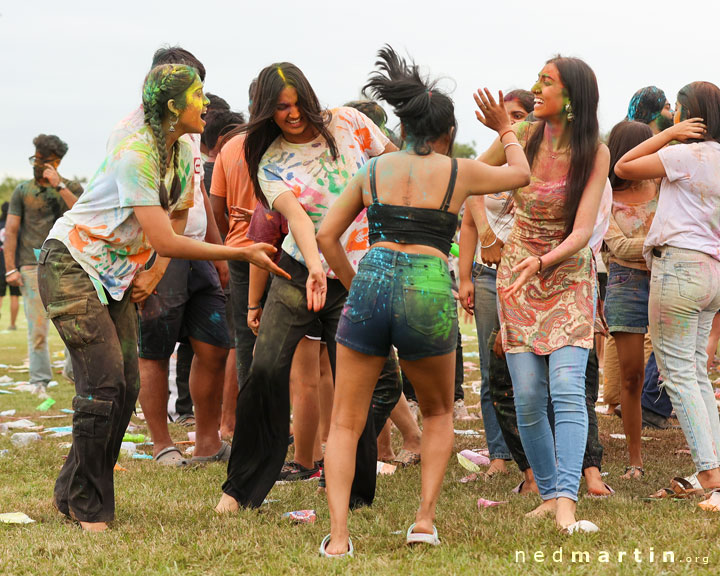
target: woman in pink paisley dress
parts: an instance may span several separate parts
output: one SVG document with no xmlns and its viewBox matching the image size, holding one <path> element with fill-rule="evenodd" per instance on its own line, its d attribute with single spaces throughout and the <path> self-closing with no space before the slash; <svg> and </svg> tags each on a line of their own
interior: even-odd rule
<svg viewBox="0 0 720 576">
<path fill-rule="evenodd" d="M 527 154 L 532 173 L 530 185 L 514 191 L 515 225 L 503 250 L 497 278 L 503 346 L 512 378 L 520 436 L 543 501 L 528 517 L 554 515 L 558 528 L 566 532 L 598 530 L 595 525 L 587 521 L 576 521 L 575 511 L 585 445 L 588 423 L 585 405 L 585 368 L 589 352 L 593 347 L 593 327 L 595 304 L 595 265 L 589 243 L 608 173 L 609 151 L 599 140 L 597 115 L 598 89 L 594 73 L 583 61 L 575 58 L 556 57 L 547 62 L 532 89 L 535 96 L 534 115 L 539 122 L 516 124 L 514 128 Z M 481 159 L 499 165 L 505 162 L 504 148 L 496 141 Z M 554 437 L 548 415 L 548 395 L 552 404 L 555 433 Z"/>
</svg>

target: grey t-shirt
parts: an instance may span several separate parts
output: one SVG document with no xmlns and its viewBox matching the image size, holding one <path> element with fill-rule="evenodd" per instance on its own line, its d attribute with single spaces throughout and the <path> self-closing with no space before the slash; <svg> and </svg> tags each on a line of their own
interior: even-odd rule
<svg viewBox="0 0 720 576">
<path fill-rule="evenodd" d="M 40 186 L 33 180 L 20 183 L 12 194 L 9 206 L 8 214 L 21 217 L 20 228 L 18 235 L 16 262 L 17 267 L 37 264 L 34 249 L 40 249 L 54 224 L 69 208 L 59 193 L 55 188 Z M 68 180 L 63 178 L 62 180 L 74 195 L 78 197 L 82 194 L 84 188 L 77 182 Z"/>
</svg>

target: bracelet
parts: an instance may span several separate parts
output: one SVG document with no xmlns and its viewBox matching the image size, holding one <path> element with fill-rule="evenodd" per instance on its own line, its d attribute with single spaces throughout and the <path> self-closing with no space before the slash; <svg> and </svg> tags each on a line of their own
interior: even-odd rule
<svg viewBox="0 0 720 576">
<path fill-rule="evenodd" d="M 248 306 L 248 311 L 259 310 L 257 309 L 262 309 L 262 305 L 257 305 L 259 306 Z"/>
<path fill-rule="evenodd" d="M 17 270 L 19 269 L 15 268 L 5 273 L 5 276 L 6 278 L 19 271 Z"/>
<path fill-rule="evenodd" d="M 539 268 L 536 274 L 538 274 L 539 275 L 542 270 L 543 265 L 542 258 L 539 256 L 535 257 L 537 258 L 539 266 Z"/>
<path fill-rule="evenodd" d="M 495 235 L 495 240 L 494 238 L 493 242 L 486 246 L 480 245 L 481 249 L 486 249 L 491 247 L 496 244 L 496 243 L 498 239 L 497 235 Z"/>
<path fill-rule="evenodd" d="M 504 135 L 505 135 L 514 131 L 512 130 L 514 129 L 510 128 L 502 133 L 499 138 L 501 142 Z"/>
<path fill-rule="evenodd" d="M 517 146 L 522 148 L 522 146 L 520 143 L 516 142 L 511 142 L 507 144 L 506 143 L 503 147 L 505 151 L 509 146 Z"/>
</svg>

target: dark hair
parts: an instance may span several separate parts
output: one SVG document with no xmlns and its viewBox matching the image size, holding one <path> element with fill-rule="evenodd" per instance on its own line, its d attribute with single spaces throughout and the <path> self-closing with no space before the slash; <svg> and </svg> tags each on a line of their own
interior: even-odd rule
<svg viewBox="0 0 720 576">
<path fill-rule="evenodd" d="M 646 140 L 653 136 L 653 131 L 647 124 L 636 121 L 629 121 L 625 120 L 620 122 L 614 126 L 610 133 L 608 140 L 608 146 L 610 154 L 610 158 L 609 179 L 613 190 L 623 190 L 627 188 L 631 185 L 631 181 L 626 180 L 617 176 L 614 171 L 615 166 L 619 159 L 627 152 Z"/>
<path fill-rule="evenodd" d="M 392 47 L 386 44 L 378 53 L 379 60 L 374 64 L 381 70 L 372 73 L 362 91 L 365 96 L 369 93 L 391 105 L 405 129 L 406 138 L 416 154 L 426 155 L 432 152 L 431 142 L 447 134 L 452 130 L 451 151 L 457 124 L 455 118 L 453 101 L 445 94 L 437 89 L 435 81 L 431 82 L 420 75 L 419 68 L 412 60 L 406 61 L 397 54 Z"/>
<path fill-rule="evenodd" d="M 702 118 L 706 128 L 706 132 L 703 138 L 687 141 L 690 142 L 713 141 L 720 143 L 720 89 L 713 83 L 701 81 L 696 81 L 685 86 L 678 92 L 677 101 L 683 108 L 683 119 L 690 118 Z"/>
<path fill-rule="evenodd" d="M 164 64 L 153 68 L 147 75 L 144 82 L 142 99 L 144 112 L 144 121 L 151 129 L 155 137 L 158 155 L 160 180 L 159 185 L 159 198 L 162 206 L 166 211 L 169 206 L 177 201 L 181 193 L 180 184 L 177 174 L 179 151 L 179 141 L 176 141 L 173 148 L 174 168 L 175 175 L 172 183 L 169 200 L 164 180 L 167 169 L 168 159 L 165 136 L 162 126 L 162 122 L 169 113 L 168 102 L 174 98 L 178 109 L 184 109 L 185 105 L 184 94 L 198 77 L 199 73 L 195 68 L 185 65 Z"/>
<path fill-rule="evenodd" d="M 61 159 L 64 157 L 68 150 L 68 145 L 57 136 L 53 135 L 40 134 L 33 139 L 33 143 L 36 149 L 36 153 L 45 158 L 53 155 Z"/>
<path fill-rule="evenodd" d="M 206 71 L 204 65 L 190 52 L 179 46 L 165 46 L 157 50 L 153 56 L 151 68 L 166 64 L 180 64 L 192 67 L 196 69 L 202 82 L 205 82 Z"/>
<path fill-rule="evenodd" d="M 203 132 L 201 135 L 201 142 L 210 150 L 214 149 L 219 139 L 228 134 L 232 131 L 245 123 L 245 119 L 242 113 L 229 110 L 216 111 L 213 115 L 209 113 L 206 117 L 206 124 Z"/>
<path fill-rule="evenodd" d="M 208 99 L 210 103 L 207 107 L 207 114 L 220 111 L 226 111 L 230 110 L 230 106 L 227 101 L 220 97 L 212 93 L 206 92 L 205 95 Z"/>
<path fill-rule="evenodd" d="M 259 73 L 253 93 L 250 122 L 245 126 L 246 137 L 244 151 L 248 170 L 253 182 L 255 196 L 264 206 L 268 207 L 265 197 L 261 190 L 257 174 L 262 157 L 272 142 L 283 133 L 273 120 L 280 94 L 287 86 L 296 89 L 298 103 L 307 122 L 325 139 L 334 161 L 338 156 L 337 143 L 327 127 L 331 119 L 331 114 L 322 108 L 317 97 L 308 80 L 299 68 L 292 63 L 280 62 L 266 67 Z"/>
<path fill-rule="evenodd" d="M 515 89 L 504 95 L 504 102 L 517 101 L 528 114 L 532 112 L 534 108 L 534 96 L 532 92 L 522 89 Z"/>
<path fill-rule="evenodd" d="M 554 64 L 557 68 L 575 118 L 567 124 L 570 131 L 570 166 L 566 181 L 567 199 L 565 206 L 565 237 L 572 233 L 576 212 L 586 185 L 592 171 L 599 142 L 599 130 L 597 114 L 599 95 L 596 77 L 592 69 L 582 60 L 577 58 L 557 56 L 547 61 L 547 64 Z M 540 120 L 526 147 L 526 153 L 529 164 L 532 167 L 543 138 L 545 121 Z"/>
<path fill-rule="evenodd" d="M 667 101 L 664 91 L 655 86 L 647 86 L 636 91 L 629 104 L 626 120 L 642 122 L 642 123 L 649 124 L 661 114 Z"/>
<path fill-rule="evenodd" d="M 9 202 L 5 201 L 7 202 L 3 202 L 0 208 L 1 215 L 0 216 L 0 220 L 6 220 L 8 214 L 9 206 Z"/>
<path fill-rule="evenodd" d="M 377 102 L 370 100 L 360 100 L 356 101 L 351 101 L 344 104 L 345 107 L 350 107 L 360 111 L 371 120 L 380 130 L 384 129 L 387 122 L 387 115 L 384 109 Z"/>
</svg>

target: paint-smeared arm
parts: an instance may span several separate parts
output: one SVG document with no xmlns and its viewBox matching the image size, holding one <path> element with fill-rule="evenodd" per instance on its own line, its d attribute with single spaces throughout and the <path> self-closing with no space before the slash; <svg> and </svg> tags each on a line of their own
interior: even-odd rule
<svg viewBox="0 0 720 576">
<path fill-rule="evenodd" d="M 692 118 L 679 123 L 644 141 L 621 157 L 616 164 L 614 170 L 617 176 L 626 180 L 645 180 L 666 177 L 666 170 L 657 152 L 674 140 L 682 142 L 704 138 L 706 127 L 701 118 Z"/>
<path fill-rule="evenodd" d="M 644 237 L 634 238 L 630 238 L 625 235 L 618 225 L 612 213 L 609 219 L 609 225 L 608 230 L 605 235 L 604 240 L 613 256 L 621 260 L 630 261 L 643 261 L 643 253 Z"/>
<path fill-rule="evenodd" d="M 15 272 L 6 276 L 7 283 L 12 286 L 23 286 L 22 278 L 16 266 L 16 254 L 18 234 L 20 229 L 21 217 L 14 214 L 8 214 L 5 227 L 5 240 L 3 246 L 6 273 L 13 271 Z"/>
<path fill-rule="evenodd" d="M 306 295 L 309 310 L 320 311 L 325 303 L 327 284 L 327 278 L 321 262 L 317 243 L 315 239 L 315 230 L 314 225 L 309 216 L 291 191 L 286 191 L 276 197 L 273 202 L 272 209 L 278 211 L 287 219 L 289 227 L 305 261 L 308 271 L 308 279 L 306 285 Z"/>
<path fill-rule="evenodd" d="M 355 174 L 340 196 L 332 206 L 322 223 L 317 235 L 317 242 L 328 264 L 348 291 L 355 273 L 348 259 L 345 251 L 339 239 L 357 217 L 364 207 L 363 198 L 363 182 L 368 173 L 367 164 Z"/>
</svg>

